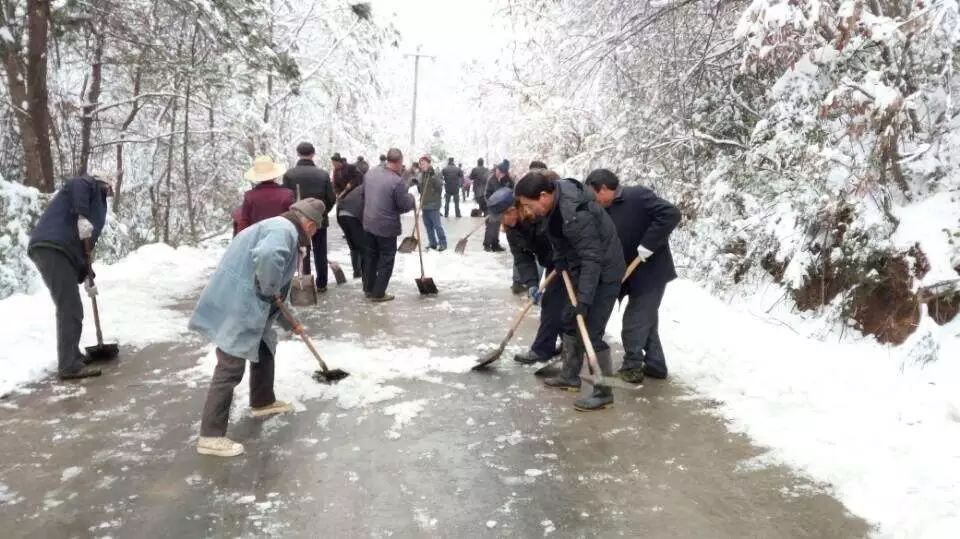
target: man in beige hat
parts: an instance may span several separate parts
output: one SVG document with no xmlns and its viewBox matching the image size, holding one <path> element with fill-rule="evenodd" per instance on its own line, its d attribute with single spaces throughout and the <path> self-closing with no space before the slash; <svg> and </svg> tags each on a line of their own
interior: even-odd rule
<svg viewBox="0 0 960 539">
<path fill-rule="evenodd" d="M 292 329 L 287 321 L 280 316 L 275 301 L 285 302 L 299 258 L 299 249 L 310 245 L 310 240 L 327 213 L 323 202 L 315 199 L 305 199 L 292 205 L 289 211 L 255 224 L 234 238 L 201 296 L 189 324 L 190 329 L 200 332 L 216 345 L 217 362 L 204 406 L 197 449 L 200 454 L 224 457 L 236 456 L 244 452 L 243 445 L 225 437 L 234 388 L 242 381 L 247 360 L 251 362 L 250 391 L 249 401 L 252 417 L 263 417 L 293 411 L 291 404 L 276 399 L 274 392 L 274 364 L 277 336 L 272 326 L 275 320 L 285 329 Z"/>
<path fill-rule="evenodd" d="M 288 210 L 295 201 L 294 192 L 276 183 L 286 170 L 284 166 L 274 162 L 270 156 L 258 156 L 254 161 L 253 166 L 244 174 L 244 179 L 256 184 L 253 188 L 245 193 L 237 226 L 238 232 L 263 220 L 275 217 Z"/>
</svg>

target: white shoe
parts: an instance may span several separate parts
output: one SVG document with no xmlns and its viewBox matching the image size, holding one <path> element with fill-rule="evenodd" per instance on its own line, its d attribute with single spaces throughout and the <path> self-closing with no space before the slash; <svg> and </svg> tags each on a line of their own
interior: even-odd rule
<svg viewBox="0 0 960 539">
<path fill-rule="evenodd" d="M 204 437 L 200 436 L 198 440 L 197 451 L 199 454 L 223 457 L 233 457 L 244 453 L 244 446 L 225 437 Z"/>
<path fill-rule="evenodd" d="M 251 413 L 253 417 L 264 417 L 279 414 L 294 412 L 293 406 L 289 403 L 277 400 L 273 403 L 262 407 L 255 408 L 251 408 Z"/>
</svg>

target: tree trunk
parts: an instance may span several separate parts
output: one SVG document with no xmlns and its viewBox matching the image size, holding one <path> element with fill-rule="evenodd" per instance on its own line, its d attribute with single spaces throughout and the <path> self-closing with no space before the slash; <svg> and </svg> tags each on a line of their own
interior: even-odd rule
<svg viewBox="0 0 960 539">
<path fill-rule="evenodd" d="M 77 174 L 86 174 L 88 170 L 91 149 L 91 138 L 95 112 L 99 103 L 102 83 L 102 59 L 104 47 L 104 36 L 100 34 L 94 34 L 95 42 L 91 67 L 91 73 L 90 86 L 85 99 L 85 103 L 82 109 L 81 126 L 81 140 L 80 161 Z"/>
<path fill-rule="evenodd" d="M 39 188 L 43 192 L 54 192 L 54 187 L 52 153 L 50 143 L 50 117 L 48 105 L 47 66 L 48 39 L 50 12 L 50 0 L 27 0 L 27 26 L 28 30 L 27 69 L 26 75 L 28 112 L 32 123 L 34 140 L 38 154 L 41 175 Z"/>
<path fill-rule="evenodd" d="M 120 140 L 124 139 L 126 130 L 134 120 L 140 109 L 140 101 L 136 99 L 139 95 L 141 90 L 142 68 L 142 63 L 138 63 L 136 69 L 133 82 L 133 90 L 132 94 L 134 99 L 131 109 L 120 128 Z M 114 190 L 114 211 L 117 212 L 120 208 L 120 204 L 124 174 L 124 145 L 121 141 L 116 148 L 116 184 Z"/>
<path fill-rule="evenodd" d="M 163 197 L 164 203 L 162 242 L 170 244 L 170 224 L 171 202 L 171 179 L 173 167 L 172 161 L 174 152 L 176 123 L 178 108 L 178 98 L 173 98 L 171 107 L 170 134 L 167 151 L 167 164 L 165 178 L 165 184 Z"/>
<path fill-rule="evenodd" d="M 186 75 L 183 135 L 182 148 L 182 159 L 183 179 L 187 201 L 187 207 L 188 221 L 191 239 L 191 244 L 195 245 L 198 241 L 193 194 L 190 175 L 190 168 L 188 147 L 189 143 L 189 129 L 190 123 L 189 119 L 191 99 L 193 69 L 195 60 L 197 39 L 199 31 L 199 23 L 195 23 L 190 50 L 190 71 Z"/>
</svg>

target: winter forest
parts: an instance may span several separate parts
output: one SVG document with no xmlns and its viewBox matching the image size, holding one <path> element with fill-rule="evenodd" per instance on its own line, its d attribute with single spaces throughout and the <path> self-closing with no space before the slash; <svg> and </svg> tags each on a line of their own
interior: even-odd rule
<svg viewBox="0 0 960 539">
<path fill-rule="evenodd" d="M 33 398 L 46 407 L 93 396 L 37 385 L 56 365 L 52 303 L 26 247 L 41 215 L 66 180 L 95 171 L 116 173 L 97 254 L 105 312 L 113 282 L 119 311 L 103 330 L 150 355 L 151 345 L 183 356 L 178 372 L 157 379 L 195 393 L 204 389 L 217 358 L 205 348 L 183 353 L 192 306 L 231 239 L 232 214 L 250 187 L 243 176 L 258 155 L 291 168 L 297 163 L 296 145 L 307 140 L 326 170 L 334 153 L 373 165 L 390 147 L 402 150 L 404 168 L 426 154 L 439 172 L 450 157 L 468 174 L 481 157 L 489 168 L 508 159 L 516 180 L 542 160 L 562 178 L 584 179 L 604 167 L 618 174 L 623 186 L 646 186 L 681 211 L 669 240 L 679 279 L 665 290 L 659 321 L 672 371 L 667 390 L 617 390 L 617 417 L 565 423 L 569 402 L 526 414 L 542 396 L 506 367 L 474 388 L 468 374 L 478 346 L 497 344 L 521 305 L 511 296 L 509 252 L 398 254 L 394 289 L 432 272 L 441 294 L 428 308 L 416 306 L 414 290 L 406 311 L 399 291 L 394 319 L 355 307 L 333 284 L 320 304 L 330 306 L 304 316 L 323 356 L 353 376 L 332 389 L 307 386 L 314 359 L 296 337 L 282 337 L 277 360 L 277 396 L 285 387 L 298 414 L 257 428 L 257 437 L 276 436 L 313 470 L 296 479 L 298 486 L 228 489 L 211 468 L 170 456 L 177 489 L 213 492 L 233 508 L 182 535 L 311 536 L 317 529 L 283 516 L 309 496 L 340 521 L 336 536 L 682 536 L 957 537 L 960 534 L 960 4 L 956 0 L 0 0 L 0 311 L 8 328 L 0 339 L 0 427 L 32 429 L 46 418 L 16 400 Z M 35 526 L 66 506 L 82 514 L 85 504 L 70 498 L 65 477 L 114 477 L 121 493 L 153 501 L 159 494 L 126 489 L 125 477 L 82 462 L 58 465 L 46 493 L 19 484 L 11 471 L 25 465 L 0 458 L 0 519 L 48 536 L 171 533 L 158 526 L 180 515 L 125 516 L 122 502 L 116 512 L 83 520 L 60 513 L 60 532 Z M 696 476 L 698 450 L 661 448 L 650 440 L 696 425 L 703 464 L 711 459 L 705 446 L 734 437 L 746 449 L 720 449 L 719 470 Z M 353 446 L 403 444 L 394 476 L 365 473 Z M 416 486 L 419 458 L 458 463 L 456 491 L 439 478 Z M 752 473 L 743 490 L 771 495 L 734 503 L 770 513 L 748 517 L 716 502 L 738 479 Z M 97 447 L 93 438 L 23 430 L 32 453 L 54 452 L 61 439 Z M 365 513 L 382 505 L 371 492 L 398 488 L 396 500 L 412 498 L 410 511 L 393 518 Z M 644 508 L 597 500 L 618 497 L 622 482 L 657 485 L 673 494 L 638 494 Z M 432 446 L 427 417 L 477 463 Z M 348 255 L 335 220 L 330 217 L 331 260 Z M 322 488 L 301 480 L 363 491 L 332 502 Z M 451 246 L 472 228 L 445 221 Z M 449 506 L 479 500 L 473 522 Z M 198 422 L 202 396 L 176 412 Z M 622 304 L 605 329 L 618 344 Z M 402 237 L 421 228 L 412 212 L 404 217 Z M 134 320 L 154 317 L 159 327 L 150 337 Z M 399 316 L 419 324 L 415 335 L 393 326 Z M 300 361 L 297 373 L 284 374 L 284 352 Z M 310 415 L 317 432 L 295 426 L 297 416 Z M 729 522 L 689 516 L 712 508 Z M 172 456 L 197 429 L 169 443 Z M 464 399 L 470 411 L 440 412 Z M 94 339 L 89 314 L 84 318 L 84 340 Z M 3 455 L 19 450 L 12 440 L 0 443 Z M 634 460 L 642 447 L 657 464 Z M 150 386 L 149 367 L 133 383 Z"/>
</svg>

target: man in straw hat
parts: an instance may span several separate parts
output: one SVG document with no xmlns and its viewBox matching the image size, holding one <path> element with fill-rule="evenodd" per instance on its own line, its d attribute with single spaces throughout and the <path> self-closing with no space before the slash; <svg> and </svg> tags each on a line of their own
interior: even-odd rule
<svg viewBox="0 0 960 539">
<path fill-rule="evenodd" d="M 114 177 L 112 173 L 97 172 L 68 179 L 54 197 L 40 219 L 30 238 L 28 254 L 37 267 L 56 307 L 58 374 L 61 380 L 100 376 L 100 369 L 85 365 L 89 360 L 79 348 L 82 329 L 83 307 L 77 284 L 84 282 L 88 292 L 95 292 L 86 277 L 92 274 L 84 243 L 89 242 L 91 251 L 96 243 L 106 222 L 107 208 L 106 198 L 113 195 Z"/>
<path fill-rule="evenodd" d="M 294 192 L 276 183 L 286 170 L 284 166 L 274 162 L 270 156 L 258 156 L 254 161 L 253 165 L 244 175 L 244 179 L 255 184 L 253 188 L 245 193 L 237 227 L 239 231 L 266 219 L 275 217 L 288 210 L 295 201 Z"/>
<path fill-rule="evenodd" d="M 274 301 L 285 301 L 298 260 L 300 248 L 305 248 L 326 214 L 324 202 L 314 199 L 303 199 L 279 216 L 262 221 L 241 232 L 231 243 L 201 296 L 189 324 L 190 329 L 200 332 L 216 345 L 217 362 L 204 406 L 197 449 L 200 454 L 227 457 L 243 454 L 244 446 L 225 437 L 234 388 L 242 381 L 246 362 L 251 361 L 249 404 L 254 418 L 293 411 L 290 404 L 276 400 L 274 393 L 274 358 L 278 336 L 272 327 L 275 320 L 287 329 L 292 329 L 280 315 Z"/>
</svg>

